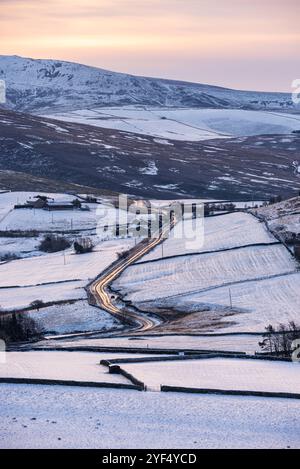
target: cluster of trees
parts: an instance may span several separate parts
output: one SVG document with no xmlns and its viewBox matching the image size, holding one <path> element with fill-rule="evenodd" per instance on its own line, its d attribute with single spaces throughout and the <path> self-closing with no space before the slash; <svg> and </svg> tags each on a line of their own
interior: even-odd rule
<svg viewBox="0 0 300 469">
<path fill-rule="evenodd" d="M 18 314 L 14 313 L 0 316 L 0 339 L 4 340 L 6 343 L 15 342 L 25 341 L 30 340 L 37 338 L 41 335 L 41 331 L 36 322 L 25 313 Z"/>
<path fill-rule="evenodd" d="M 86 253 L 91 252 L 93 251 L 94 245 L 90 237 L 82 237 L 82 238 L 78 238 L 73 244 L 74 248 L 76 254 L 82 254 Z"/>
<path fill-rule="evenodd" d="M 130 251 L 128 250 L 120 252 L 117 253 L 118 259 L 122 259 L 126 258 L 129 254 Z"/>
<path fill-rule="evenodd" d="M 7 253 L 6 253 L 2 255 L 0 255 L 0 261 L 3 262 L 19 259 L 20 257 L 17 255 L 13 253 L 9 253 L 11 252 Z"/>
<path fill-rule="evenodd" d="M 231 212 L 235 210 L 236 206 L 234 203 L 230 202 L 228 203 L 223 203 L 215 204 L 217 203 L 210 204 L 205 206 L 205 211 L 209 213 L 208 214 L 211 212 L 218 211 L 227 211 Z"/>
<path fill-rule="evenodd" d="M 49 234 L 44 237 L 39 246 L 40 251 L 52 253 L 64 250 L 70 247 L 71 245 L 70 241 L 64 237 L 51 234 Z"/>
<path fill-rule="evenodd" d="M 274 196 L 270 197 L 269 202 L 270 205 L 282 202 L 283 201 L 283 197 L 280 195 L 276 196 Z"/>
<path fill-rule="evenodd" d="M 287 325 L 281 324 L 276 328 L 270 325 L 266 327 L 266 332 L 263 336 L 263 341 L 259 343 L 259 344 L 263 351 L 279 357 L 291 357 L 294 351 L 293 342 L 298 339 L 300 339 L 300 326 L 295 323 L 294 321 L 290 321 Z"/>
<path fill-rule="evenodd" d="M 72 205 L 76 208 L 81 208 L 82 204 L 81 203 L 78 199 L 74 199 L 72 202 Z"/>
<path fill-rule="evenodd" d="M 72 245 L 71 241 L 62 236 L 58 236 L 53 234 L 49 234 L 44 237 L 39 246 L 39 250 L 51 253 L 55 252 L 62 251 L 68 248 Z M 82 254 L 87 253 L 93 251 L 94 245 L 93 241 L 88 237 L 83 237 L 75 240 L 73 244 L 74 249 L 76 254 Z"/>
<path fill-rule="evenodd" d="M 294 254 L 296 258 L 296 259 L 300 261 L 300 244 L 295 246 L 294 247 Z"/>
</svg>

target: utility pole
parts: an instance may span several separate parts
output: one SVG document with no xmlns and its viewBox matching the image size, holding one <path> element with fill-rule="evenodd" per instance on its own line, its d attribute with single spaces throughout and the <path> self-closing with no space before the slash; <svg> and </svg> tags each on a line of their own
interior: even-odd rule
<svg viewBox="0 0 300 469">
<path fill-rule="evenodd" d="M 233 307 L 232 298 L 231 290 L 229 287 L 229 295 L 230 305 L 230 309 L 234 308 Z"/>
<path fill-rule="evenodd" d="M 64 265 L 66 265 L 66 260 L 65 251 L 63 251 L 63 253 Z"/>
</svg>

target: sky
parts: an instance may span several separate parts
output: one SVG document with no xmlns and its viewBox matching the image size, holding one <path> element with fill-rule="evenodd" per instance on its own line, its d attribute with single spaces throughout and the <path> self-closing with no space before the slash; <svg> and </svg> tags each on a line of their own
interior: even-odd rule
<svg viewBox="0 0 300 469">
<path fill-rule="evenodd" d="M 0 54 L 73 61 L 117 71 L 141 75 L 176 79 L 213 84 L 240 89 L 276 91 L 291 91 L 291 82 L 300 77 L 300 0 L 294 0 L 63 0 L 0 0 Z"/>
</svg>

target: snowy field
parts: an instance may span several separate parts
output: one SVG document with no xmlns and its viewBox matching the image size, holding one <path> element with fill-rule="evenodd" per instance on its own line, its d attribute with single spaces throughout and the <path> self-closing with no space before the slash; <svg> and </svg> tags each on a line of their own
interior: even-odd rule
<svg viewBox="0 0 300 469">
<path fill-rule="evenodd" d="M 104 331 L 112 329 L 122 329 L 123 327 L 117 319 L 105 311 L 89 305 L 87 301 L 78 301 L 70 304 L 55 305 L 50 307 L 43 308 L 38 311 L 34 311 L 26 313 L 25 314 L 31 317 L 36 322 L 37 326 L 41 329 L 43 334 L 63 334 L 93 331 Z"/>
<path fill-rule="evenodd" d="M 55 301 L 69 299 L 77 299 L 87 298 L 82 289 L 87 283 L 98 275 L 114 261 L 117 259 L 117 254 L 133 246 L 133 240 L 117 240 L 115 241 L 106 241 L 97 245 L 92 253 L 88 253 L 83 255 L 75 255 L 72 249 L 68 250 L 63 253 L 48 254 L 41 257 L 34 257 L 12 261 L 8 263 L 0 265 L 0 304 L 2 308 L 9 309 L 28 306 L 33 301 L 38 299 L 44 301 Z M 21 286 L 27 288 L 7 288 L 10 287 L 19 287 Z M 52 283 L 52 285 L 44 285 L 48 283 Z M 56 282 L 66 282 L 61 284 Z"/>
<path fill-rule="evenodd" d="M 263 223 L 261 223 L 255 218 L 245 213 L 236 212 L 222 216 L 210 217 L 204 218 L 203 223 L 204 228 L 195 226 L 194 220 L 186 220 L 178 223 L 175 228 L 171 231 L 170 236 L 164 243 L 163 252 L 165 257 L 179 255 L 194 251 L 198 252 L 211 251 L 233 248 L 234 247 L 260 243 L 270 243 L 276 240 L 265 227 Z M 137 262 L 142 262 L 161 258 L 162 254 L 162 248 L 159 246 Z M 199 234 L 199 243 L 196 242 L 194 247 L 189 247 L 190 242 L 198 236 Z"/>
<path fill-rule="evenodd" d="M 72 247 L 62 252 L 47 254 L 38 250 L 43 235 L 31 237 L 0 237 L 0 259 L 8 255 L 22 258 L 0 264 L 0 309 L 7 310 L 19 309 L 28 307 L 37 300 L 49 303 L 67 300 L 75 300 L 86 299 L 86 293 L 84 289 L 87 283 L 98 275 L 113 262 L 117 259 L 119 253 L 132 247 L 135 240 L 118 240 L 113 238 L 109 241 L 100 241 L 112 236 L 100 230 L 97 236 L 92 236 L 93 241 L 96 245 L 93 252 L 81 256 L 75 255 Z M 90 229 L 116 219 L 116 209 L 109 204 L 109 200 L 103 200 L 101 204 L 89 204 L 90 211 L 82 211 L 78 210 L 51 212 L 39 209 L 13 209 L 15 204 L 23 204 L 33 199 L 38 194 L 47 196 L 58 202 L 74 200 L 75 195 L 46 193 L 23 192 L 8 192 L 0 194 L 0 230 L 32 230 L 48 232 L 55 231 L 83 230 L 80 235 L 86 236 L 85 230 Z M 43 320 L 41 324 L 42 328 L 52 333 L 62 333 L 92 330 L 104 330 L 114 325 L 111 317 L 103 312 L 99 318 L 101 311 L 97 312 L 88 306 L 83 307 L 66 305 L 60 306 L 57 311 L 54 307 L 40 313 Z M 72 243 L 78 234 L 65 235 Z M 84 320 L 80 325 L 80 314 Z M 36 310 L 32 313 L 36 318 Z"/>
<path fill-rule="evenodd" d="M 6 288 L 0 289 L 0 301 L 1 309 L 7 311 L 16 309 L 19 310 L 27 307 L 37 300 L 42 301 L 45 303 L 72 300 L 86 299 L 87 295 L 85 289 L 86 281 L 72 281 L 70 282 L 53 284 L 18 288 Z M 0 266 L 1 268 L 5 266 Z"/>
<path fill-rule="evenodd" d="M 14 205 L 19 204 L 24 204 L 28 201 L 33 200 L 35 196 L 39 194 L 53 199 L 57 202 L 69 202 L 77 198 L 73 195 L 54 193 L 14 192 L 8 192 L 6 193 L 0 193 L 0 231 L 18 230 L 25 231 L 29 231 L 33 230 L 38 232 L 67 231 L 79 229 L 94 229 L 99 221 L 98 210 L 99 205 L 94 204 L 90 204 L 90 211 L 81 211 L 79 210 L 52 212 L 40 209 L 18 209 L 14 210 Z M 26 237 L 0 237 L 0 259 L 6 255 L 20 257 L 26 257 L 39 256 L 44 254 L 38 248 L 44 236 L 36 234 L 38 236 Z"/>
<path fill-rule="evenodd" d="M 131 348 L 141 349 L 146 348 L 154 349 L 181 350 L 211 350 L 245 352 L 253 354 L 257 351 L 262 351 L 257 343 L 263 339 L 260 335 L 247 335 L 240 334 L 236 335 L 227 335 L 223 336 L 205 335 L 206 336 L 188 335 L 140 336 L 130 337 L 94 338 L 86 337 L 79 340 L 73 340 L 69 338 L 60 339 L 59 345 L 62 349 L 65 347 L 120 347 L 128 349 L 129 353 Z M 58 346 L 58 343 L 52 340 L 42 340 L 34 346 L 44 348 Z"/>
<path fill-rule="evenodd" d="M 64 254 L 61 252 L 45 255 L 41 257 L 28 258 L 12 261 L 4 265 L 0 265 L 0 287 L 17 286 L 29 286 L 55 282 L 75 280 L 90 280 L 94 278 L 98 275 L 114 261 L 117 259 L 117 253 L 129 249 L 133 244 L 133 240 L 121 240 L 119 241 L 107 241 L 100 243 L 95 247 L 93 252 L 80 255 L 74 253 L 73 249 L 65 250 Z"/>
<path fill-rule="evenodd" d="M 0 412 L 0 448 L 171 448 L 300 448 L 300 409 L 299 402 L 295 400 L 248 397 L 187 395 L 176 393 L 144 393 L 128 390 L 86 389 L 58 386 L 39 386 L 4 384 L 0 386 L 1 405 Z"/>
<path fill-rule="evenodd" d="M 0 224 L 0 230 L 20 230 L 53 231 L 57 231 L 88 230 L 95 229 L 99 220 L 96 213 L 96 207 L 92 207 L 90 211 L 81 211 L 80 209 L 55 211 L 55 212 L 39 209 L 19 209 L 10 211 Z"/>
<path fill-rule="evenodd" d="M 0 237 L 0 259 L 6 255 L 13 255 L 19 257 L 29 257 L 33 256 L 42 255 L 43 253 L 38 250 L 39 244 L 42 238 L 38 237 L 20 237 L 16 238 L 4 237 Z"/>
<path fill-rule="evenodd" d="M 300 125 L 300 116 L 281 113 L 262 111 L 235 110 L 219 109 L 160 109 L 130 106 L 117 108 L 102 108 L 90 110 L 81 110 L 46 116 L 64 121 L 87 124 L 99 127 L 119 130 L 152 136 L 161 139 L 158 143 L 166 144 L 170 140 L 177 140 L 198 141 L 219 138 L 268 134 L 289 134 L 293 130 L 298 130 Z"/>
<path fill-rule="evenodd" d="M 292 274 L 258 281 L 245 282 L 240 284 L 231 285 L 230 289 L 233 308 L 241 313 L 233 317 L 237 324 L 229 326 L 228 331 L 233 332 L 249 331 L 256 332 L 262 332 L 266 326 L 270 324 L 278 326 L 281 323 L 286 324 L 292 320 L 299 324 L 300 318 L 300 300 L 299 296 L 300 286 L 300 272 Z M 209 291 L 181 297 L 173 301 L 179 306 L 183 305 L 188 309 L 195 309 L 206 306 L 211 308 L 230 307 L 230 301 L 228 287 L 221 287 Z M 222 319 L 226 323 L 227 319 L 226 317 Z M 229 321 L 233 318 L 228 317 Z"/>
<path fill-rule="evenodd" d="M 265 278 L 292 272 L 296 270 L 296 263 L 284 246 L 278 244 L 273 246 L 264 246 L 248 247 L 235 250 L 172 258 L 155 262 L 130 266 L 113 285 L 127 295 L 126 299 L 138 302 L 161 299 L 175 296 L 180 299 L 181 294 L 194 293 L 212 289 L 224 285 L 229 285 L 243 281 Z"/>
<path fill-rule="evenodd" d="M 14 210 L 14 205 L 24 204 L 28 201 L 33 201 L 35 196 L 39 195 L 46 196 L 56 202 L 69 203 L 78 197 L 75 195 L 52 193 L 16 192 L 9 192 L 7 193 L 0 193 L 0 230 L 6 231 L 7 230 L 33 230 L 45 232 L 58 231 L 93 230 L 98 226 L 102 226 L 102 221 L 106 223 L 110 221 L 112 224 L 116 219 L 116 213 L 117 211 L 109 200 L 101 199 L 101 203 L 93 203 L 85 204 L 84 200 L 80 200 L 83 208 L 88 207 L 90 210 L 79 210 L 81 209 L 52 211 L 40 209 L 18 209 Z"/>
<path fill-rule="evenodd" d="M 272 392 L 300 393 L 300 367 L 299 363 L 291 363 L 244 359 L 212 358 L 210 359 L 138 363 L 122 364 L 121 367 L 148 386 L 158 386 L 162 385 L 209 389 Z"/>
<path fill-rule="evenodd" d="M 290 240 L 300 232 L 300 219 L 299 215 L 300 211 L 300 197 L 296 197 L 285 201 L 257 209 L 257 213 L 266 220 L 270 229 L 278 235 L 281 239 Z"/>
<path fill-rule="evenodd" d="M 55 193 L 44 193 L 38 192 L 40 193 L 28 192 L 4 192 L 0 194 L 0 229 L 3 230 L 5 225 L 5 221 L 10 213 L 13 209 L 14 205 L 25 204 L 27 200 L 34 199 L 34 196 L 40 195 L 44 196 L 48 196 L 49 198 L 53 198 L 57 201 L 70 201 L 74 200 L 75 196 L 73 195 Z M 25 229 L 31 229 L 31 226 L 26 226 Z"/>
<path fill-rule="evenodd" d="M 140 262 L 128 268 L 114 284 L 127 298 L 137 304 L 143 304 L 143 308 L 162 307 L 184 312 L 211 311 L 219 312 L 232 310 L 233 314 L 222 318 L 225 327 L 224 332 L 263 332 L 265 327 L 270 324 L 286 323 L 291 320 L 299 322 L 300 303 L 299 298 L 300 276 L 297 263 L 285 247 L 279 244 L 266 246 L 252 246 L 253 244 L 274 243 L 275 239 L 255 217 L 244 213 L 234 213 L 222 216 L 204 219 L 204 244 L 197 250 L 204 253 L 191 255 L 185 239 L 170 238 L 164 242 L 164 246 L 159 246 L 140 260 Z M 189 239 L 192 231 L 191 225 L 192 221 L 187 221 L 185 227 Z"/>
<path fill-rule="evenodd" d="M 101 359 L 110 358 L 114 354 L 104 354 L 84 352 L 37 352 L 10 352 L 6 353 L 6 363 L 0 363 L 0 377 L 42 379 L 66 380 L 100 382 L 115 383 L 131 383 L 121 375 L 109 374 L 107 368 L 99 364 Z M 121 358 L 118 354 L 114 358 Z"/>
</svg>

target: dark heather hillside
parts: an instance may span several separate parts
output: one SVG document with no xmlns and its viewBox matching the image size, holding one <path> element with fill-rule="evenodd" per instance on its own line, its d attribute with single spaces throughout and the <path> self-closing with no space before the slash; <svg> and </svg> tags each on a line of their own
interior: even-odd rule
<svg viewBox="0 0 300 469">
<path fill-rule="evenodd" d="M 146 136 L 141 138 L 135 134 L 78 124 L 66 123 L 21 113 L 0 109 L 0 168 L 2 177 L 1 182 L 2 187 L 23 190 L 24 180 L 20 173 L 29 175 L 31 191 L 36 183 L 38 191 L 42 189 L 41 184 L 50 189 L 54 186 L 63 188 L 68 184 L 78 184 L 104 190 L 121 192 L 149 198 L 165 198 L 202 197 L 239 200 L 263 200 L 275 195 L 292 196 L 297 194 L 300 188 L 300 179 L 295 170 L 293 163 L 296 154 L 300 153 L 300 134 L 293 134 L 287 139 L 279 135 L 213 140 L 198 142 L 169 141 L 167 145 L 157 142 L 155 138 Z M 48 182 L 41 182 L 37 178 L 47 178 Z"/>
</svg>

